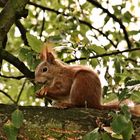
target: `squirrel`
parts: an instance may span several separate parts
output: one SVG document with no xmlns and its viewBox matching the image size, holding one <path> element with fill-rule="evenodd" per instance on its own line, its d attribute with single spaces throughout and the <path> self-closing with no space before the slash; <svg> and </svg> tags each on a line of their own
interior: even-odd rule
<svg viewBox="0 0 140 140">
<path fill-rule="evenodd" d="M 79 107 L 83 107 L 99 109 L 118 109 L 120 108 L 119 103 L 110 104 L 106 105 L 101 104 L 102 96 L 102 89 L 100 80 L 97 74 L 91 69 L 85 66 L 80 65 L 76 65 L 72 66 L 65 63 L 56 58 L 52 51 L 48 51 L 50 50 L 45 46 L 40 54 L 40 57 L 42 61 L 37 67 L 35 71 L 35 81 L 38 83 L 43 84 L 42 88 L 36 93 L 36 97 L 41 98 L 46 97 L 54 101 L 54 102 L 53 106 L 56 107 L 60 108 Z M 135 112 L 134 110 L 131 112 Z"/>
</svg>

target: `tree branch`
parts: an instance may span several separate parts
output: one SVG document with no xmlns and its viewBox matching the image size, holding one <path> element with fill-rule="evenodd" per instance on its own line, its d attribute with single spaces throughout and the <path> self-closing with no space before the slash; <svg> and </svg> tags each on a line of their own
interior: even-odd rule
<svg viewBox="0 0 140 140">
<path fill-rule="evenodd" d="M 43 10 L 43 19 L 41 28 L 40 35 L 41 38 L 42 34 L 42 33 L 44 29 L 45 23 L 45 15 L 44 17 L 45 10 Z"/>
<path fill-rule="evenodd" d="M 11 79 L 9 78 L 19 80 L 26 77 L 24 75 L 22 76 L 15 76 L 17 77 L 13 76 L 9 76 L 1 75 L 0 73 L 0 77 L 6 78 L 9 79 L 7 78 Z"/>
<path fill-rule="evenodd" d="M 79 108 L 59 109 L 50 107 L 30 106 L 19 106 L 19 109 L 23 112 L 24 116 L 24 124 L 22 127 L 22 131 L 18 132 L 23 136 L 22 139 L 29 139 L 33 140 L 38 139 L 40 140 L 45 139 L 65 139 L 78 140 L 83 139 L 83 136 L 87 133 L 94 130 L 94 129 L 98 127 L 99 123 L 103 125 L 104 127 L 106 126 L 110 126 L 111 118 L 109 115 L 110 110 L 101 110 L 85 108 Z M 5 136 L 1 128 L 2 128 L 3 124 L 4 126 L 5 118 L 8 118 L 9 120 L 12 113 L 17 107 L 13 105 L 6 105 L 0 104 L 0 127 L 0 132 L 1 136 Z M 134 117 L 133 115 L 132 120 L 132 121 L 134 125 L 135 133 L 134 132 L 135 137 L 140 138 L 140 121 L 139 117 Z M 100 130 L 101 133 L 104 130 Z"/>
<path fill-rule="evenodd" d="M 126 52 L 130 52 L 140 50 L 140 48 L 135 48 L 131 49 L 127 49 L 122 51 L 116 51 L 108 53 L 100 54 L 94 56 L 88 57 L 88 59 L 91 59 L 96 58 L 109 56 L 114 55 L 120 54 Z M 79 60 L 83 60 L 87 59 L 87 57 L 83 57 L 81 58 L 77 58 L 66 61 L 66 63 L 69 63 L 74 62 Z"/>
<path fill-rule="evenodd" d="M 8 0 L 0 0 L 0 7 L 4 7 L 4 6 Z"/>
<path fill-rule="evenodd" d="M 29 46 L 26 36 L 26 33 L 27 31 L 18 19 L 17 21 L 16 19 L 15 24 L 18 28 L 21 34 L 21 37 L 23 41 L 26 46 Z"/>
<path fill-rule="evenodd" d="M 45 10 L 58 14 L 56 15 L 61 14 L 62 14 L 62 12 L 60 12 L 54 9 L 50 8 L 37 4 L 33 2 L 30 2 L 29 0 L 28 4 L 39 8 L 43 10 Z M 65 16 L 67 16 L 67 15 L 63 13 Z"/>
<path fill-rule="evenodd" d="M 108 38 L 108 36 L 99 29 L 96 28 L 92 26 L 89 22 L 82 20 L 79 19 L 79 22 L 82 24 L 86 25 L 91 29 L 93 29 L 97 31 L 101 34 L 108 40 L 109 40 L 112 45 L 116 48 L 117 48 L 117 44 L 116 46 L 112 40 Z"/>
<path fill-rule="evenodd" d="M 1 94 L 2 93 L 7 97 L 15 104 L 16 102 L 17 101 L 13 100 L 11 96 L 9 95 L 7 94 L 9 93 L 7 93 L 2 90 L 0 90 Z"/>
<path fill-rule="evenodd" d="M 131 42 L 130 42 L 128 34 L 125 27 L 120 19 L 119 19 L 113 14 L 108 11 L 108 10 L 101 6 L 102 5 L 95 0 L 86 0 L 89 2 L 93 5 L 103 10 L 103 12 L 107 13 L 109 17 L 110 15 L 111 19 L 112 17 L 114 21 L 118 22 L 120 26 L 123 31 L 125 39 L 127 43 L 128 48 L 130 49 L 132 46 Z"/>
<path fill-rule="evenodd" d="M 26 78 L 22 86 L 17 98 L 16 103 L 17 105 L 19 101 L 24 88 L 26 83 Z"/>
<path fill-rule="evenodd" d="M 126 58 L 125 61 L 129 61 L 135 64 L 135 65 L 139 64 L 138 65 L 140 64 L 140 61 L 139 63 L 136 59 L 130 58 Z"/>
<path fill-rule="evenodd" d="M 34 78 L 34 73 L 29 70 L 25 65 L 24 63 L 19 60 L 19 59 L 8 52 L 7 51 L 0 48 L 0 59 L 4 59 L 16 67 L 19 71 L 25 75 L 25 77 L 32 79 Z"/>
<path fill-rule="evenodd" d="M 20 62 L 18 58 L 15 57 L 6 51 L 4 51 L 4 46 L 5 44 L 6 46 L 5 41 L 7 34 L 11 27 L 14 23 L 18 16 L 20 19 L 20 17 L 26 15 L 22 12 L 24 11 L 25 13 L 25 7 L 29 0 L 16 0 L 18 1 L 12 0 L 8 0 L 10 1 L 3 1 L 6 3 L 4 3 L 5 5 L 3 9 L 0 13 L 0 63 L 2 63 L 2 59 L 5 59 L 6 60 L 18 68 L 21 72 L 25 74 L 25 76 L 29 78 L 34 77 L 32 73 L 31 75 L 32 71 L 31 73 L 24 64 L 25 63 Z M 21 69 L 20 67 L 21 65 Z M 22 67 L 23 65 L 23 69 Z M 25 67 L 25 71 L 24 69 Z"/>
<path fill-rule="evenodd" d="M 14 0 L 11 0 L 7 1 L 7 2 L 5 6 L 1 12 L 0 15 L 0 36 L 1 34 L 0 38 L 0 42 L 4 42 L 3 41 L 9 30 L 15 21 L 16 17 L 18 14 L 19 13 L 21 14 L 24 10 L 25 6 L 28 2 L 30 0 L 17 0 L 17 3 L 13 4 L 13 2 L 15 2 Z M 1 43 L 0 45 L 1 47 Z"/>
<path fill-rule="evenodd" d="M 7 34 L 2 43 L 2 44 L 1 48 L 2 46 L 2 49 L 4 49 L 6 48 L 7 40 Z M 0 59 L 0 72 L 2 67 L 2 61 L 4 60 Z"/>
</svg>

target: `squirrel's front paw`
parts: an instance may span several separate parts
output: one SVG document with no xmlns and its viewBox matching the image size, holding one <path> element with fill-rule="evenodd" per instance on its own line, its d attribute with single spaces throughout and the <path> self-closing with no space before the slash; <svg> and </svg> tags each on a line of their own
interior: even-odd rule
<svg viewBox="0 0 140 140">
<path fill-rule="evenodd" d="M 37 91 L 35 96 L 38 98 L 42 98 L 46 96 L 47 94 L 47 88 L 43 88 L 45 87 L 42 88 L 38 91 Z"/>
</svg>

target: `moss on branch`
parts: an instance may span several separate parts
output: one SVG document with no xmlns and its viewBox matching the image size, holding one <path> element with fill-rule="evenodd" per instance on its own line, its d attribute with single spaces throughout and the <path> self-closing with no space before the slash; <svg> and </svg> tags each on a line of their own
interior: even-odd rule
<svg viewBox="0 0 140 140">
<path fill-rule="evenodd" d="M 24 115 L 24 125 L 20 132 L 22 136 L 23 136 L 29 139 L 39 140 L 51 138 L 61 139 L 65 139 L 69 138 L 74 139 L 81 139 L 83 135 L 97 127 L 98 127 L 97 122 L 97 120 L 99 120 L 103 123 L 108 126 L 109 125 L 111 120 L 109 119 L 108 115 L 109 111 L 108 110 L 104 110 L 88 109 L 81 108 L 61 109 L 51 108 L 35 106 L 27 106 L 25 107 L 19 107 L 19 109 L 23 111 Z M 1 121 L 0 126 L 2 126 L 2 122 L 4 122 L 5 118 L 9 117 L 10 119 L 11 114 L 16 108 L 15 106 L 9 105 L 0 105 L 0 119 Z M 134 126 L 136 131 L 134 135 L 140 138 L 140 122 L 139 118 L 133 117 L 132 120 L 135 126 Z M 0 134 L 3 134 L 2 129 L 0 129 Z"/>
</svg>

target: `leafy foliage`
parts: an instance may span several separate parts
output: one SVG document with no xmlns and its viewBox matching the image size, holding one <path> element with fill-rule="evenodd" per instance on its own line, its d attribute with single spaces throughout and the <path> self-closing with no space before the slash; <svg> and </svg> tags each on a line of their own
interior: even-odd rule
<svg viewBox="0 0 140 140">
<path fill-rule="evenodd" d="M 15 127 L 19 129 L 21 126 L 23 122 L 23 117 L 24 119 L 23 114 L 20 110 L 16 109 L 18 110 L 15 110 L 12 114 L 12 123 L 13 123 Z"/>
<path fill-rule="evenodd" d="M 101 137 L 98 131 L 98 128 L 95 129 L 86 135 L 83 139 L 86 140 L 92 140 L 90 139 L 100 140 L 101 138 Z"/>
<path fill-rule="evenodd" d="M 3 129 L 8 139 L 9 140 L 17 140 L 17 137 L 19 129 L 23 123 L 23 114 L 20 110 L 16 109 L 18 110 L 15 110 L 12 114 L 11 120 L 9 120 L 3 125 Z"/>
<path fill-rule="evenodd" d="M 4 126 L 3 128 L 5 133 L 6 133 L 6 135 L 8 139 L 9 140 L 16 140 L 17 139 L 18 129 L 15 127 L 14 126 L 11 122 L 7 122 Z"/>
<path fill-rule="evenodd" d="M 40 51 L 40 49 L 43 44 L 43 42 L 37 39 L 35 36 L 29 34 L 29 33 L 27 34 L 26 34 L 28 41 L 29 44 L 32 50 L 39 53 Z M 26 54 L 26 53 L 25 52 L 25 54 Z"/>
<path fill-rule="evenodd" d="M 128 112 L 128 107 L 126 106 L 122 106 L 121 111 L 122 112 L 117 113 L 110 112 L 112 113 L 110 113 L 113 118 L 109 128 L 110 128 L 110 131 L 108 131 L 105 129 L 103 129 L 107 126 L 103 125 L 100 129 L 99 127 L 94 129 L 94 130 L 86 134 L 83 139 L 86 140 L 96 139 L 99 140 L 109 140 L 116 139 L 131 140 L 133 133 L 134 135 L 134 130 L 133 125 L 131 119 L 131 115 L 129 111 Z"/>
<path fill-rule="evenodd" d="M 124 106 L 122 108 L 122 114 L 113 115 L 113 120 L 111 124 L 111 126 L 114 132 L 118 134 L 121 134 L 124 140 L 129 140 L 133 137 L 132 136 L 134 133 L 133 125 L 131 121 L 131 116 L 129 112 L 128 111 L 128 107 Z"/>
</svg>

